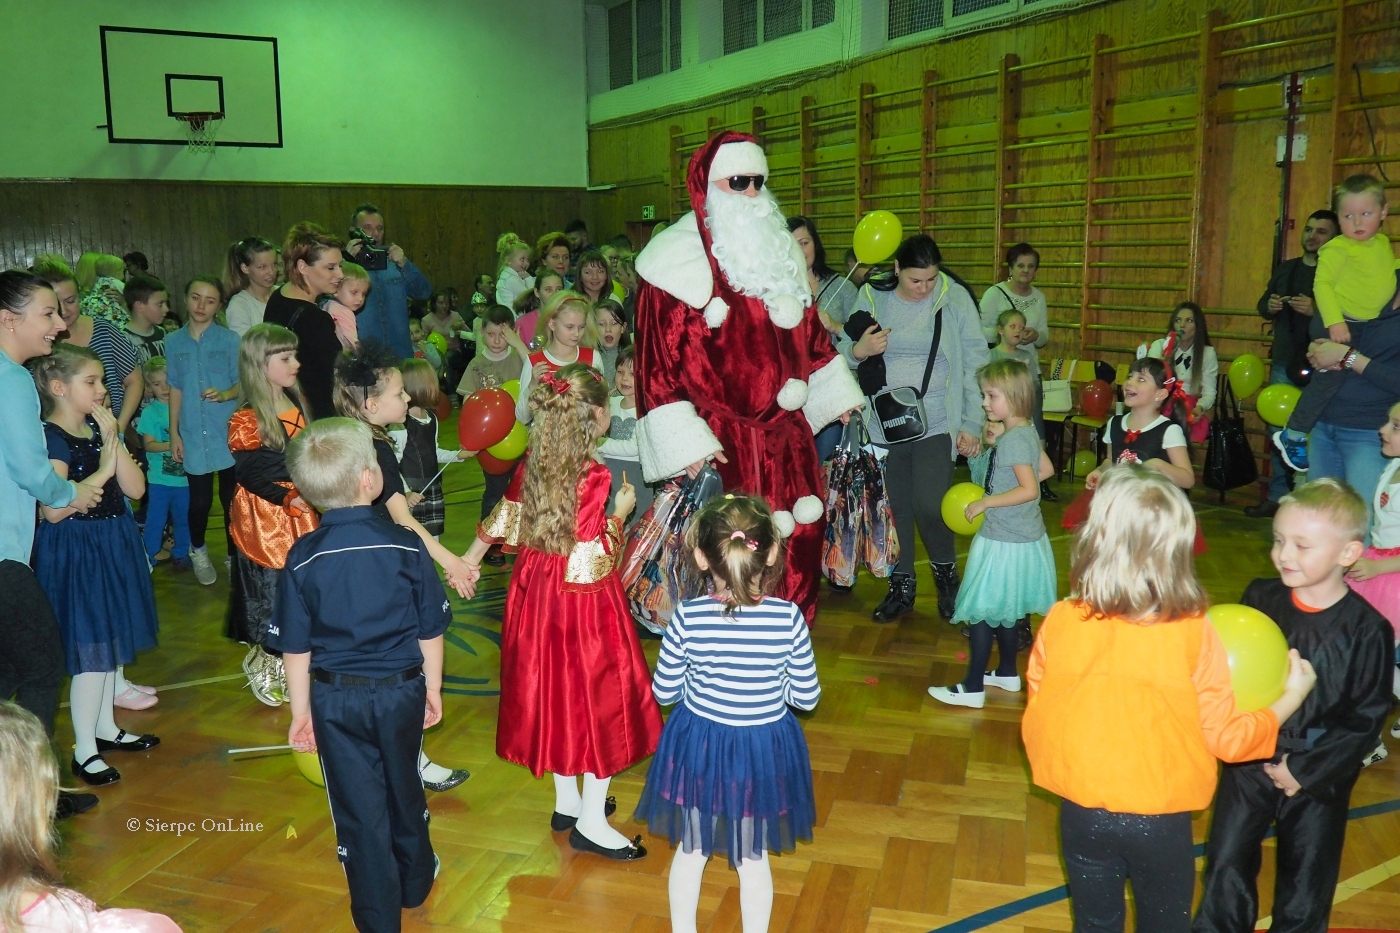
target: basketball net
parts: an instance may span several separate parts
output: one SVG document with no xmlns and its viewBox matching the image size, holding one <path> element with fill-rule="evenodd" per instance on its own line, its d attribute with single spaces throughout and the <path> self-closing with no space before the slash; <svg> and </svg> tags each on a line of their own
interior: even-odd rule
<svg viewBox="0 0 1400 933">
<path fill-rule="evenodd" d="M 222 112 L 190 112 L 174 116 L 184 127 L 189 153 L 213 153 L 215 146 L 217 133 L 224 117 Z"/>
</svg>

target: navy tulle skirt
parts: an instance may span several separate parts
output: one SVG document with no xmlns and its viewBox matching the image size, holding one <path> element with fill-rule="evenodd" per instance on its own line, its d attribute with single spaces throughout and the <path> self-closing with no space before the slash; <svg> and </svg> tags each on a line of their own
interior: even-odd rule
<svg viewBox="0 0 1400 933">
<path fill-rule="evenodd" d="M 803 732 L 791 710 L 775 723 L 742 727 L 721 724 L 694 713 L 681 702 L 666 721 L 634 818 L 647 823 L 651 834 L 668 837 L 672 845 L 681 844 L 686 852 L 725 855 L 733 867 L 741 860 L 758 860 L 765 849 L 777 853 L 794 850 L 797 840 L 811 842 L 816 813 L 810 762 Z"/>
<path fill-rule="evenodd" d="M 53 606 L 63 643 L 68 674 L 114 671 L 118 666 L 134 662 L 136 654 L 157 645 L 157 616 L 148 558 L 135 520 L 129 512 L 111 518 L 93 519 L 71 518 L 58 523 L 41 522 L 36 532 L 32 563 L 38 580 Z"/>
</svg>

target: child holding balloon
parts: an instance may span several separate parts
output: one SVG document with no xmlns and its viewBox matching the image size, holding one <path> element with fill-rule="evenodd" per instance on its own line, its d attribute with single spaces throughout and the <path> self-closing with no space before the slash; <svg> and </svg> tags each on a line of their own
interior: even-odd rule
<svg viewBox="0 0 1400 933">
<path fill-rule="evenodd" d="M 1191 813 L 1208 807 L 1216 786 L 1218 761 L 1257 761 L 1273 755 L 1280 724 L 1299 709 L 1316 678 L 1309 664 L 1290 651 L 1285 691 L 1271 706 L 1249 713 L 1237 707 L 1225 646 L 1205 616 L 1208 598 L 1197 578 L 1191 553 L 1195 521 L 1188 499 L 1163 473 L 1136 464 L 1104 469 L 1085 523 L 1077 531 L 1071 551 L 1070 598 L 1055 605 L 1040 626 L 1027 668 L 1029 698 L 1021 727 L 1034 782 L 1061 797 L 1061 839 L 1076 929 L 1123 929 L 1125 879 L 1131 877 L 1140 929 L 1185 930 L 1189 922 L 1195 876 Z"/>
<path fill-rule="evenodd" d="M 1325 930 L 1338 877 L 1351 793 L 1365 757 L 1377 741 L 1390 706 L 1394 657 L 1393 631 L 1384 616 L 1348 587 L 1344 576 L 1361 555 L 1368 524 L 1367 503 L 1347 485 L 1331 478 L 1312 481 L 1282 499 L 1275 517 L 1272 558 L 1281 578 L 1256 580 L 1248 585 L 1241 602 L 1271 618 L 1282 631 L 1293 654 L 1305 657 L 1317 671 L 1315 688 L 1292 715 L 1281 715 L 1278 742 L 1274 755 L 1255 754 L 1223 769 L 1215 800 L 1201 903 L 1193 927 L 1196 933 L 1250 933 L 1258 913 L 1257 881 L 1263 840 L 1271 826 L 1275 828 L 1277 872 L 1272 916 L 1274 930 Z"/>
<path fill-rule="evenodd" d="M 465 597 L 472 593 L 469 582 L 475 578 L 462 559 L 443 546 L 411 513 L 397 455 L 388 431 L 389 426 L 403 423 L 408 412 L 410 398 L 405 389 L 398 358 L 389 347 L 376 341 L 366 340 L 353 352 L 342 353 L 335 367 L 334 399 L 339 415 L 361 421 L 370 426 L 376 458 L 382 475 L 382 487 L 372 503 L 377 512 L 418 535 L 432 558 L 445 572 L 448 584 Z M 457 786 L 469 777 L 469 771 L 449 769 L 431 762 L 425 751 L 419 750 L 419 771 L 425 787 L 440 792 Z"/>
<path fill-rule="evenodd" d="M 977 374 L 982 393 L 982 406 L 989 421 L 1000 421 L 1005 429 L 992 451 L 983 486 L 986 495 L 966 505 L 965 516 L 969 523 L 985 513 L 985 519 L 973 538 L 952 622 L 971 624 L 971 648 L 966 679 L 950 687 L 933 686 L 927 689 L 931 697 L 947 704 L 981 709 L 985 704 L 985 684 L 1016 693 L 1022 688 L 1016 665 L 1019 625 L 1024 617 L 1047 612 L 1056 600 L 1056 574 L 1053 554 L 1039 508 L 1041 453 L 1040 440 L 1031 422 L 1036 390 L 1028 367 L 1020 360 L 999 360 L 982 367 Z M 995 672 L 985 672 L 994 640 L 999 650 L 999 664 Z"/>
<path fill-rule="evenodd" d="M 409 488 L 406 494 L 413 517 L 435 538 L 440 539 L 445 527 L 445 509 L 441 467 L 470 458 L 475 452 L 467 450 L 447 450 L 438 446 L 439 424 L 436 408 L 442 396 L 434 369 L 426 360 L 411 358 L 403 361 L 401 371 L 405 390 L 409 397 L 409 407 L 401 427 L 391 429 L 389 433 L 399 458 L 403 479 Z"/>
<path fill-rule="evenodd" d="M 626 483 L 617 493 L 611 515 L 606 509 L 611 480 L 607 467 L 597 459 L 596 444 L 610 426 L 608 391 L 601 374 L 587 365 L 573 364 L 543 375 L 527 398 L 534 416 L 530 438 L 531 451 L 504 498 L 481 528 L 464 559 L 478 577 L 480 562 L 492 543 L 518 553 L 507 596 L 501 643 L 501 691 L 496 746 L 500 758 L 529 768 L 535 776 L 552 773 L 556 795 L 551 827 L 556 833 L 571 829 L 570 847 L 617 860 L 635 860 L 647 855 L 639 835 L 630 841 L 609 824 L 606 817 L 616 806 L 606 796 L 611 777 L 655 752 L 661 728 L 660 714 L 651 690 L 651 677 L 616 569 L 622 557 L 623 523 L 635 504 L 635 491 Z"/>
</svg>

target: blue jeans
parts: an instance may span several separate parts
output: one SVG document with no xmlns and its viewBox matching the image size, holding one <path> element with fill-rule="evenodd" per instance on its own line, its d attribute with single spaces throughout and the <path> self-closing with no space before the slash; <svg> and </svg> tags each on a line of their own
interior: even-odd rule
<svg viewBox="0 0 1400 933">
<path fill-rule="evenodd" d="M 190 496 L 188 486 L 174 486 L 157 483 L 148 483 L 149 498 L 143 538 L 148 557 L 153 560 L 161 548 L 164 530 L 168 518 L 174 529 L 174 545 L 171 553 L 173 557 L 182 559 L 188 557 L 190 546 L 189 512 Z"/>
<path fill-rule="evenodd" d="M 1270 439 L 1271 457 L 1271 468 L 1267 496 L 1268 500 L 1277 503 L 1291 491 L 1294 479 L 1294 472 L 1284 462 L 1280 453 Z M 1286 384 L 1293 385 L 1288 376 L 1286 366 L 1276 363 L 1271 366 L 1269 385 Z"/>
<path fill-rule="evenodd" d="M 1374 495 L 1387 460 L 1382 454 L 1378 427 L 1370 429 L 1343 427 L 1319 421 L 1309 436 L 1309 480 L 1329 477 L 1344 480 L 1366 500 L 1369 513 L 1372 508 Z"/>
</svg>

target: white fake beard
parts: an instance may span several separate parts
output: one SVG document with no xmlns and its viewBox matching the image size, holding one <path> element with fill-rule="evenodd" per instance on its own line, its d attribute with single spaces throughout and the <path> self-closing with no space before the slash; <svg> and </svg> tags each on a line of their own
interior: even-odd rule
<svg viewBox="0 0 1400 933">
<path fill-rule="evenodd" d="M 793 296 L 804 306 L 810 303 L 811 294 L 800 252 L 774 196 L 765 187 L 755 197 L 723 191 L 710 184 L 706 204 L 706 224 L 711 233 L 713 254 L 720 269 L 732 285 L 742 294 L 761 299 L 769 299 L 782 295 Z"/>
</svg>

